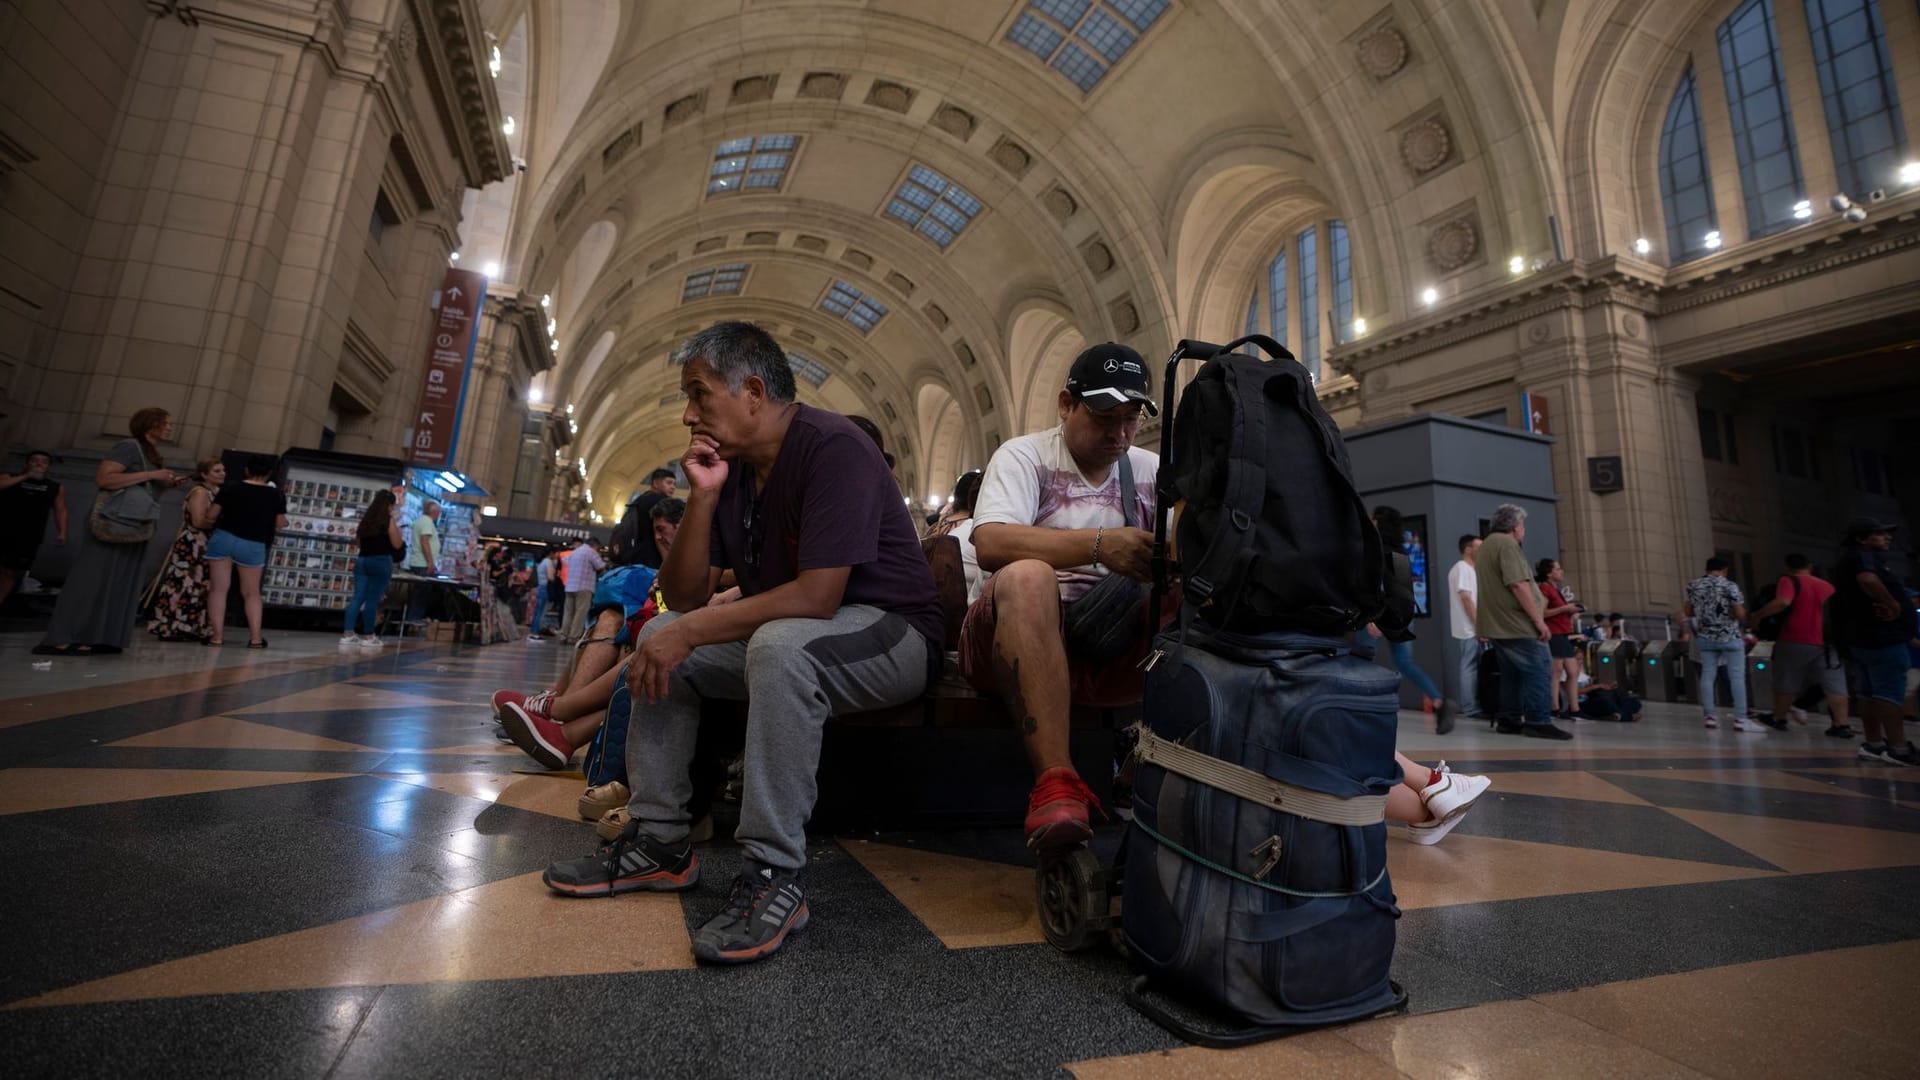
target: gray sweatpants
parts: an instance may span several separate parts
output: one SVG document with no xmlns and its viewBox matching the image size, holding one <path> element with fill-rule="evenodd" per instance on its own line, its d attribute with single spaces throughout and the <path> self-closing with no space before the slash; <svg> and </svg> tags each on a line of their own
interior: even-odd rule
<svg viewBox="0 0 1920 1080">
<path fill-rule="evenodd" d="M 696 747 L 702 700 L 709 699 L 748 701 L 741 816 L 736 835 L 748 858 L 784 870 L 799 870 L 806 862 L 805 827 L 817 797 L 816 777 L 824 722 L 835 713 L 877 709 L 911 701 L 925 692 L 929 660 L 927 639 L 901 617 L 870 606 L 843 606 L 830 620 L 782 619 L 765 624 L 747 641 L 700 646 L 675 670 L 666 699 L 652 705 L 636 694 L 630 715 L 626 749 L 631 817 L 654 839 L 676 846 L 688 836 L 689 769 Z M 679 616 L 669 612 L 650 620 L 639 636 L 641 643 Z"/>
</svg>

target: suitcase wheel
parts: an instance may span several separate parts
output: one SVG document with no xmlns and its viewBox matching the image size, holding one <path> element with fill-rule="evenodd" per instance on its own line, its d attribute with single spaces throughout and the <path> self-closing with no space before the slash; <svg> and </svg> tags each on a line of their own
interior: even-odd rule
<svg viewBox="0 0 1920 1080">
<path fill-rule="evenodd" d="M 1044 860 L 1037 871 L 1035 883 L 1036 903 L 1044 936 L 1055 947 L 1064 952 L 1080 951 L 1098 944 L 1105 936 L 1112 919 L 1109 914 L 1109 878 L 1090 849 L 1083 845 Z"/>
</svg>

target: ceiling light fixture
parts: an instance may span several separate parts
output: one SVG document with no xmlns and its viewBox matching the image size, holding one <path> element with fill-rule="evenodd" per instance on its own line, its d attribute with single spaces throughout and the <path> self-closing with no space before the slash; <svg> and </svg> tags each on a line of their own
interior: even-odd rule
<svg viewBox="0 0 1920 1080">
<path fill-rule="evenodd" d="M 543 309 L 550 308 L 551 304 L 551 298 L 550 294 L 543 294 L 541 301 L 541 306 Z"/>
<path fill-rule="evenodd" d="M 511 116 L 507 116 L 504 120 L 502 126 L 503 133 L 508 136 L 512 136 L 516 129 L 516 124 L 515 119 Z"/>
<path fill-rule="evenodd" d="M 1920 185 L 1920 161 L 1911 161 L 1902 165 L 1899 170 L 1898 175 L 1900 182 L 1906 185 Z"/>
<path fill-rule="evenodd" d="M 1436 288 L 1429 287 L 1422 291 L 1421 298 L 1423 304 L 1429 307 L 1433 306 L 1437 303 L 1439 296 Z"/>
<path fill-rule="evenodd" d="M 543 401 L 543 395 L 538 387 L 530 387 L 527 395 L 529 402 L 537 404 Z"/>
<path fill-rule="evenodd" d="M 1792 212 L 1795 218 L 1802 221 L 1810 219 L 1813 215 L 1813 208 L 1811 202 L 1803 199 L 1794 204 Z"/>
<path fill-rule="evenodd" d="M 1353 332 L 1356 337 L 1363 336 L 1367 331 L 1367 322 L 1365 318 L 1356 318 L 1353 322 L 1352 326 Z"/>
<path fill-rule="evenodd" d="M 1636 254 L 1643 256 L 1650 254 L 1652 247 L 1651 243 L 1646 237 L 1641 237 L 1634 240 L 1633 245 L 1633 249 Z"/>
<path fill-rule="evenodd" d="M 498 277 L 501 268 L 497 262 L 487 262 L 483 268 L 483 275 L 489 279 Z"/>
<path fill-rule="evenodd" d="M 450 261 L 457 263 L 461 257 L 460 253 L 456 251 L 450 254 Z"/>
<path fill-rule="evenodd" d="M 1718 250 L 1722 245 L 1722 238 L 1721 233 L 1717 230 L 1707 232 L 1703 239 L 1703 245 L 1708 250 Z"/>
<path fill-rule="evenodd" d="M 1526 266 L 1526 262 L 1522 256 L 1517 255 L 1510 258 L 1509 267 L 1511 273 L 1516 276 L 1525 272 Z"/>
</svg>

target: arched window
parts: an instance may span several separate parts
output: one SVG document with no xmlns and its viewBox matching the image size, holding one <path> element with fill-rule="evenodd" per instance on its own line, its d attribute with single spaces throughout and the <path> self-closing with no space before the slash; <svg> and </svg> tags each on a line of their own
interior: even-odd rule
<svg viewBox="0 0 1920 1080">
<path fill-rule="evenodd" d="M 1694 71 L 1689 68 L 1677 89 L 1668 110 L 1661 137 L 1659 165 L 1661 191 L 1665 213 L 1670 258 L 1674 265 L 1710 252 L 1706 239 L 1717 227 L 1700 122 Z"/>
<path fill-rule="evenodd" d="M 1294 235 L 1290 243 L 1283 242 L 1254 288 L 1248 304 L 1244 333 L 1264 332 L 1293 350 L 1301 363 L 1316 380 L 1319 376 L 1323 311 L 1319 309 L 1322 272 L 1328 273 L 1332 290 L 1333 342 L 1350 340 L 1354 308 L 1350 244 L 1346 227 L 1338 220 L 1325 221 L 1327 240 L 1324 251 L 1329 265 L 1322 267 L 1318 227 L 1310 225 Z M 1290 313 L 1296 326 L 1290 335 Z M 1245 352 L 1258 354 L 1250 345 Z"/>
<path fill-rule="evenodd" d="M 1349 237 L 1343 222 L 1335 220 L 1328 225 L 1334 308 L 1334 322 L 1333 333 L 1336 344 L 1352 340 L 1354 312 L 1352 267 Z"/>
<path fill-rule="evenodd" d="M 1857 198 L 1890 184 L 1905 148 L 1904 129 L 1892 75 L 1884 28 L 1876 0 L 1805 0 L 1806 15 L 1822 92 L 1838 180 L 1842 191 Z"/>
<path fill-rule="evenodd" d="M 1739 162 L 1749 235 L 1758 238 L 1797 224 L 1794 208 L 1805 196 L 1786 90 L 1780 67 L 1771 0 L 1747 0 L 1717 28 L 1717 36 L 1735 146 Z"/>
<path fill-rule="evenodd" d="M 1319 370 L 1318 266 L 1316 231 L 1311 227 L 1297 236 L 1296 246 L 1300 267 L 1299 277 L 1300 297 L 1300 346 L 1297 355 L 1302 365 L 1317 381 Z"/>
</svg>

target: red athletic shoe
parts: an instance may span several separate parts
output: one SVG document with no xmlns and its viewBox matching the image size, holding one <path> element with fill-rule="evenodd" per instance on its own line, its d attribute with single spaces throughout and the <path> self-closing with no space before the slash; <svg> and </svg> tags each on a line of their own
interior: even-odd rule
<svg viewBox="0 0 1920 1080">
<path fill-rule="evenodd" d="M 1093 836 L 1087 805 L 1099 806 L 1098 801 L 1084 782 L 1071 767 L 1054 767 L 1043 772 L 1030 793 L 1029 810 L 1025 822 L 1029 848 L 1036 851 L 1059 851 L 1085 842 Z"/>
<path fill-rule="evenodd" d="M 552 770 L 564 769 L 569 762 L 574 748 L 567 740 L 560 725 L 546 713 L 553 696 L 550 692 L 523 697 L 514 694 L 505 701 L 502 719 L 504 730 L 517 746 L 539 763 Z"/>
</svg>

